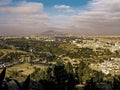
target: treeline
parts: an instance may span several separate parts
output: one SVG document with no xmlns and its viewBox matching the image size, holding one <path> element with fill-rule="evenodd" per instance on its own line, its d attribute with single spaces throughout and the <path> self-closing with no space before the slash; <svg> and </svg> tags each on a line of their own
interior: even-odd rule
<svg viewBox="0 0 120 90">
<path fill-rule="evenodd" d="M 83 89 L 86 90 L 120 90 L 120 85 L 119 87 L 120 81 L 120 76 L 117 76 L 105 75 L 101 72 L 94 71 L 89 68 L 87 63 L 86 63 L 82 61 L 80 63 L 78 66 L 79 67 L 73 68 L 71 64 L 71 63 L 66 64 L 66 65 L 64 64 L 60 61 L 58 61 L 56 65 L 51 66 L 44 70 L 36 68 L 34 72 L 29 76 L 28 76 L 24 82 L 18 83 L 20 82 L 14 79 L 16 77 L 7 77 L 4 79 L 6 71 L 6 68 L 4 68 L 0 75 L 0 90 L 34 90 L 76 90 L 76 85 L 79 84 L 84 86 Z M 27 88 L 25 89 L 20 89 L 24 87 L 23 86 Z M 25 86 L 26 85 L 28 86 Z"/>
<path fill-rule="evenodd" d="M 26 55 L 24 53 L 16 52 L 9 52 L 11 53 L 7 53 L 2 59 L 0 59 L 2 63 L 10 62 L 9 63 L 11 62 L 18 61 L 18 59 L 21 57 L 19 56 Z"/>
<path fill-rule="evenodd" d="M 73 40 L 75 39 L 73 38 L 74 39 L 70 38 L 65 38 L 65 39 L 66 40 L 70 42 L 65 42 L 64 43 L 64 38 L 59 38 L 55 40 L 57 41 L 51 41 L 51 42 L 43 40 L 38 41 L 36 40 L 31 40 L 33 39 L 28 40 L 24 38 L 20 38 L 22 39 L 10 39 L 3 41 L 0 42 L 4 42 L 0 47 L 2 49 L 22 50 L 24 51 L 31 52 L 36 55 L 39 55 L 40 51 L 42 54 L 42 52 L 46 53 L 50 53 L 54 55 L 58 56 L 62 55 L 67 56 L 71 58 L 92 58 L 92 59 L 100 57 L 98 58 L 104 58 L 104 57 L 108 59 L 111 57 L 119 57 L 120 55 L 119 50 L 115 51 L 114 53 L 109 50 L 110 49 L 104 48 L 99 48 L 93 49 L 88 47 L 78 48 L 77 46 L 73 46 L 71 50 L 71 46 L 74 45 L 69 41 Z M 70 49 L 66 49 L 66 45 L 68 48 Z"/>
</svg>

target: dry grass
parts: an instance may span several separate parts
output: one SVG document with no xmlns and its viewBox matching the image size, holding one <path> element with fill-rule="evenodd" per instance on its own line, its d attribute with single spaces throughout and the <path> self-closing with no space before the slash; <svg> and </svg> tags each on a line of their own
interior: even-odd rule
<svg viewBox="0 0 120 90">
<path fill-rule="evenodd" d="M 33 65 L 26 63 L 23 64 L 16 65 L 8 68 L 7 69 L 7 76 L 9 76 L 12 70 L 13 71 L 17 71 L 22 73 L 20 74 L 27 75 L 32 74 L 34 72 L 35 68 L 36 66 L 36 68 L 45 69 L 47 67 L 43 65 Z M 0 69 L 0 71 L 1 71 L 1 70 Z"/>
<path fill-rule="evenodd" d="M 71 44 L 64 44 L 62 45 L 61 43 L 60 48 L 62 48 L 66 50 L 66 51 L 77 52 L 76 48 L 75 50 L 76 46 L 77 45 Z"/>
<path fill-rule="evenodd" d="M 3 54 L 0 58 L 1 59 L 5 57 L 8 53 L 13 53 L 17 52 L 20 53 L 27 54 L 27 52 L 19 50 L 15 50 L 5 49 L 0 49 L 0 52 L 4 53 Z"/>
</svg>

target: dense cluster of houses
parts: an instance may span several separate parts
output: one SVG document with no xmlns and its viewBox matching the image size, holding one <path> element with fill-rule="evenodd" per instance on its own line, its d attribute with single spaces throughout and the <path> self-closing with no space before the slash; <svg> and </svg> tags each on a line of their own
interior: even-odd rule
<svg viewBox="0 0 120 90">
<path fill-rule="evenodd" d="M 107 40 L 99 38 L 95 38 L 91 39 L 77 39 L 70 41 L 78 47 L 81 48 L 87 47 L 89 48 L 93 48 L 95 51 L 97 48 L 108 49 L 112 52 L 117 51 L 115 50 L 120 50 L 120 42 L 118 39 L 117 41 L 113 40 Z"/>
<path fill-rule="evenodd" d="M 114 75 L 120 74 L 120 58 L 111 58 L 111 60 L 107 61 L 109 60 L 105 60 L 102 62 L 97 64 L 93 64 L 93 62 L 90 66 L 90 67 L 94 67 L 95 70 L 103 71 L 102 72 L 107 75 L 109 74 Z"/>
</svg>

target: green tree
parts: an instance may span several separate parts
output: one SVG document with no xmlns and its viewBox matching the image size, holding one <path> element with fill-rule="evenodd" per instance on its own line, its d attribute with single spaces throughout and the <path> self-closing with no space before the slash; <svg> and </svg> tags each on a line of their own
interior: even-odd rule
<svg viewBox="0 0 120 90">
<path fill-rule="evenodd" d="M 56 65 L 53 67 L 53 69 L 55 71 L 53 71 L 56 83 L 57 83 L 57 86 L 58 90 L 65 90 L 66 81 L 65 83 L 66 80 L 67 82 L 67 73 L 64 67 L 64 65 L 60 64 Z"/>
<path fill-rule="evenodd" d="M 71 63 L 69 62 L 68 62 L 65 67 L 67 72 L 67 73 L 71 74 L 75 73 L 73 71 L 73 67 Z"/>
<path fill-rule="evenodd" d="M 76 73 L 78 78 L 79 83 L 83 84 L 81 83 L 83 83 L 82 77 L 83 77 L 85 73 L 83 72 L 85 72 L 85 68 L 87 68 L 87 66 L 85 62 L 81 61 L 76 69 Z"/>
<path fill-rule="evenodd" d="M 62 63 L 57 63 L 53 68 L 53 72 L 56 84 L 58 90 L 72 90 L 74 87 L 76 83 L 75 77 L 74 76 L 72 72 L 70 70 L 70 73 L 67 72 L 65 68 L 65 65 Z"/>
<path fill-rule="evenodd" d="M 87 81 L 85 86 L 84 89 L 85 90 L 97 90 L 97 86 L 96 81 L 95 83 L 92 77 L 91 79 Z"/>
</svg>

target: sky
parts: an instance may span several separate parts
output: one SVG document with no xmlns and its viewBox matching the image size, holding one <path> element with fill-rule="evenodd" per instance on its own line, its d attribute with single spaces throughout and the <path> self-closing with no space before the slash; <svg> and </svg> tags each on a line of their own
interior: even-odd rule
<svg viewBox="0 0 120 90">
<path fill-rule="evenodd" d="M 120 35 L 120 0 L 0 0 L 0 34 L 1 36 L 6 35 L 34 35 L 32 34 L 38 35 L 42 32 L 44 32 L 50 30 L 58 31 L 67 33 L 83 35 Z"/>
</svg>

